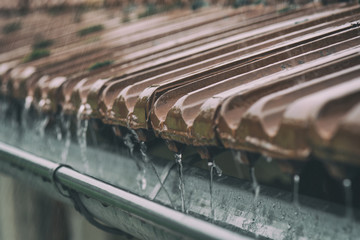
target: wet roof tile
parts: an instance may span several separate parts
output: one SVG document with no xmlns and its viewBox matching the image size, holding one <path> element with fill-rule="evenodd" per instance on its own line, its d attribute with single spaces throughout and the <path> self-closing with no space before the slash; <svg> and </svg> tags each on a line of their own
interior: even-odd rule
<svg viewBox="0 0 360 240">
<path fill-rule="evenodd" d="M 272 81 L 276 82 L 281 75 L 287 75 L 287 71 L 290 69 L 296 70 L 297 66 L 302 67 L 304 62 L 309 63 L 306 67 L 311 66 L 311 61 L 324 56 L 321 51 L 324 49 L 318 49 L 316 43 L 321 41 L 326 50 L 329 49 L 335 52 L 340 50 L 340 48 L 332 48 L 327 45 L 342 39 L 337 35 L 326 37 L 332 32 L 336 31 L 341 27 L 347 35 L 347 26 L 342 26 L 323 30 L 293 40 L 293 42 L 284 42 L 287 49 L 283 49 L 278 53 L 273 54 L 274 47 L 267 49 L 260 59 L 255 56 L 256 52 L 252 55 L 244 57 L 247 61 L 236 68 L 229 71 L 202 78 L 199 82 L 190 83 L 163 94 L 155 104 L 154 111 L 154 121 L 158 124 L 153 127 L 160 132 L 163 137 L 178 141 L 183 141 L 183 136 L 186 143 L 190 144 L 209 145 L 216 145 L 217 144 L 213 125 L 218 109 L 226 98 L 256 90 L 260 86 L 271 83 Z M 238 97 L 247 104 L 251 104 L 250 99 Z M 319 36 L 320 40 L 310 41 L 309 37 Z M 296 82 L 284 84 L 282 88 L 288 87 Z M 350 47 L 358 44 L 358 40 L 351 44 L 346 47 Z M 281 87 L 278 86 L 271 91 L 279 90 Z M 260 93 L 257 93 L 256 97 L 261 97 Z M 263 95 L 271 93 L 264 91 Z M 239 116 L 235 119 L 239 120 L 241 116 Z M 341 43 L 341 46 L 347 46 Z M 307 38 L 308 42 L 304 41 Z"/>
<path fill-rule="evenodd" d="M 50 24 L 44 23 L 45 16 L 30 19 L 19 32 L 11 36 L 0 36 L 0 75 L 1 93 L 20 99 L 31 98 L 40 111 L 56 112 L 60 107 L 66 114 L 77 114 L 80 109 L 86 110 L 81 116 L 100 118 L 103 122 L 135 129 L 148 129 L 164 139 L 197 146 L 219 146 L 233 149 L 254 151 L 278 158 L 306 159 L 311 152 L 322 158 L 354 165 L 352 156 L 359 156 L 360 152 L 353 143 L 359 140 L 360 133 L 358 120 L 360 109 L 359 63 L 360 41 L 358 26 L 360 10 L 359 6 L 347 7 L 337 5 L 315 9 L 307 7 L 283 15 L 270 8 L 221 9 L 212 7 L 200 12 L 181 11 L 156 16 L 131 23 L 119 24 L 119 18 L 109 19 L 105 13 L 88 15 L 82 23 L 73 23 L 68 15 L 64 20 L 55 17 Z M 50 46 L 51 55 L 29 62 L 23 62 L 23 57 L 31 51 L 34 35 L 46 31 L 43 37 L 56 40 L 56 44 Z M 90 36 L 79 36 L 78 31 L 95 23 L 104 25 L 105 29 Z M 33 32 L 28 28 L 34 26 Z"/>
</svg>

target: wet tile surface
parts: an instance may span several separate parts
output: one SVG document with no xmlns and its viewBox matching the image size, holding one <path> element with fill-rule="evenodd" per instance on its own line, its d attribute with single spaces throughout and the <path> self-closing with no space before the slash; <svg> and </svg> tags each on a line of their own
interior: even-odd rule
<svg viewBox="0 0 360 240">
<path fill-rule="evenodd" d="M 41 15 L 36 18 L 30 14 L 23 19 L 24 24 L 18 32 L 0 35 L 0 90 L 2 95 L 29 102 L 40 111 L 52 114 L 61 111 L 68 115 L 101 119 L 104 123 L 117 125 L 136 130 L 146 130 L 169 141 L 201 147 L 215 146 L 257 152 L 273 158 L 306 160 L 311 154 L 331 162 L 342 162 L 348 164 L 360 164 L 355 160 L 360 154 L 357 146 L 360 139 L 359 112 L 360 97 L 359 50 L 360 41 L 359 30 L 360 8 L 356 6 L 335 5 L 326 7 L 306 7 L 290 12 L 281 14 L 270 7 L 251 7 L 242 9 L 210 8 L 194 12 L 186 10 L 166 13 L 122 24 L 119 16 L 109 17 L 105 10 L 87 13 L 81 22 L 74 22 L 70 14 L 60 18 Z M 43 48 L 36 48 L 35 43 L 46 45 L 45 39 L 49 45 Z"/>
</svg>

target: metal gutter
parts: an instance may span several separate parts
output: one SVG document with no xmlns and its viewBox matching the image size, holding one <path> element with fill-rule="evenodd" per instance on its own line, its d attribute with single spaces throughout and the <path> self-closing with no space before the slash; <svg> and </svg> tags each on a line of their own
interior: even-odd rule
<svg viewBox="0 0 360 240">
<path fill-rule="evenodd" d="M 56 179 L 58 179 L 58 183 L 81 194 L 85 195 L 100 202 L 117 208 L 124 213 L 129 214 L 140 221 L 143 221 L 155 228 L 159 228 L 164 234 L 153 236 L 159 238 L 166 236 L 165 238 L 171 236 L 176 238 L 195 239 L 250 239 L 207 222 L 174 210 L 168 208 L 125 191 L 93 178 L 80 173 L 68 167 L 61 167 L 56 172 Z M 0 161 L 26 170 L 47 180 L 51 180 L 54 169 L 59 168 L 59 164 L 51 162 L 47 160 L 0 142 Z M 129 229 L 121 229 L 125 231 Z M 134 233 L 127 231 L 131 234 Z"/>
</svg>

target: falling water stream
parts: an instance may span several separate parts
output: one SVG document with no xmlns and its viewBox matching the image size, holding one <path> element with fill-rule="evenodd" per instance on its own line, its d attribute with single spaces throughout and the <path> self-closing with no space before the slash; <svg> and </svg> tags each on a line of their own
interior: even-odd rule
<svg viewBox="0 0 360 240">
<path fill-rule="evenodd" d="M 175 163 L 176 162 L 178 166 L 179 180 L 179 187 L 181 199 L 181 208 L 182 212 L 184 212 L 186 211 L 185 202 L 185 192 L 183 176 L 183 172 L 182 157 L 182 153 L 175 153 L 174 155 L 175 159 Z"/>
<path fill-rule="evenodd" d="M 89 170 L 89 166 L 86 154 L 87 154 L 87 137 L 88 123 L 88 119 L 83 119 L 83 115 L 85 114 L 87 109 L 86 105 L 81 105 L 78 111 L 77 116 L 77 136 L 78 142 L 80 149 L 81 158 L 84 168 L 86 172 Z"/>
<path fill-rule="evenodd" d="M 45 115 L 43 115 L 38 122 L 36 129 L 37 132 L 41 139 L 43 139 L 45 136 L 45 130 L 47 125 L 49 121 L 49 116 Z"/>
<path fill-rule="evenodd" d="M 55 127 L 56 139 L 59 141 L 61 141 L 63 136 L 62 135 L 61 129 L 59 124 L 56 124 Z"/>
<path fill-rule="evenodd" d="M 242 157 L 241 151 L 232 150 L 232 155 L 235 161 L 239 163 L 244 163 Z"/>
<path fill-rule="evenodd" d="M 162 180 L 159 175 L 156 169 L 147 152 L 148 151 L 146 143 L 144 141 L 140 141 L 137 134 L 134 130 L 130 129 L 129 125 L 130 133 L 126 134 L 124 138 L 124 145 L 128 147 L 130 154 L 131 157 L 137 159 L 134 155 L 134 150 L 135 144 L 132 139 L 134 138 L 136 142 L 140 145 L 140 150 L 142 162 L 137 161 L 137 166 L 139 170 L 139 172 L 137 175 L 136 180 L 140 189 L 144 191 L 146 189 L 147 185 L 147 181 L 145 176 L 146 174 L 146 166 L 149 165 L 152 169 L 159 182 L 161 188 L 163 189 L 169 200 L 171 205 L 174 206 L 171 198 L 168 192 L 165 188 L 163 184 L 164 180 L 165 182 L 166 176 L 163 181 Z M 157 192 L 153 194 L 157 195 Z"/>
<path fill-rule="evenodd" d="M 65 141 L 64 146 L 62 151 L 61 154 L 61 159 L 62 163 L 66 163 L 67 161 L 69 150 L 71 143 L 71 138 L 70 123 L 70 119 L 63 116 L 61 116 L 61 122 L 63 125 L 65 132 L 65 137 L 64 135 Z"/>
<path fill-rule="evenodd" d="M 137 181 L 139 186 L 141 190 L 145 190 L 147 186 L 147 181 L 145 176 L 146 174 L 146 170 L 145 163 L 146 165 L 149 161 L 149 157 L 147 155 L 147 147 L 145 143 L 144 142 L 140 142 L 140 149 L 142 162 L 140 164 L 139 162 L 140 169 L 139 169 L 140 171 L 137 176 Z M 138 140 L 137 138 L 134 139 Z"/>
<path fill-rule="evenodd" d="M 345 207 L 346 207 L 345 211 L 345 215 L 347 219 L 351 221 L 353 218 L 352 198 L 352 183 L 350 179 L 344 179 L 343 181 L 343 185 L 345 193 Z"/>
<path fill-rule="evenodd" d="M 297 173 L 296 175 L 295 173 L 293 181 L 294 179 L 293 195 L 293 202 L 296 208 L 299 208 L 299 187 L 300 177 Z"/>
<path fill-rule="evenodd" d="M 141 141 L 140 144 L 140 151 L 142 156 L 142 160 L 146 163 L 150 162 L 150 159 L 148 155 L 147 154 L 147 147 L 145 142 L 143 141 Z"/>
<path fill-rule="evenodd" d="M 134 148 L 134 144 L 131 138 L 131 134 L 126 134 L 123 139 L 123 141 L 124 145 L 128 148 L 130 152 L 130 156 L 133 157 Z"/>
<path fill-rule="evenodd" d="M 250 174 L 252 182 L 252 186 L 254 193 L 254 202 L 258 202 L 257 201 L 260 191 L 260 186 L 257 181 L 255 173 L 255 168 L 256 167 L 252 166 L 250 168 Z"/>
<path fill-rule="evenodd" d="M 210 202 L 211 216 L 214 220 L 215 218 L 215 210 L 213 204 L 213 175 L 215 170 L 218 177 L 222 176 L 222 170 L 216 165 L 215 160 L 210 160 L 208 163 L 208 165 L 210 169 Z"/>
<path fill-rule="evenodd" d="M 21 124 L 23 128 L 23 129 L 27 129 L 27 121 L 31 105 L 33 101 L 33 98 L 29 96 L 27 97 L 26 97 L 22 113 L 21 114 Z"/>
<path fill-rule="evenodd" d="M 136 177 L 136 180 L 138 185 L 141 190 L 145 190 L 147 185 L 147 182 L 145 177 L 146 171 L 144 164 L 144 162 L 137 161 L 136 165 L 137 165 L 139 172 Z M 129 133 L 125 135 L 123 139 L 124 144 L 129 150 L 131 158 L 137 159 L 136 158 L 134 155 L 134 152 L 135 144 L 132 139 L 133 135 L 134 134 L 135 134 L 134 137 L 136 140 L 137 142 L 137 138 L 136 133 L 130 134 L 132 133 Z M 141 147 L 140 152 L 141 150 L 142 159 L 146 158 L 146 159 L 142 161 L 146 161 L 148 159 L 146 155 L 146 149 L 143 149 L 147 146 L 146 145 L 144 146 L 139 146 Z"/>
</svg>

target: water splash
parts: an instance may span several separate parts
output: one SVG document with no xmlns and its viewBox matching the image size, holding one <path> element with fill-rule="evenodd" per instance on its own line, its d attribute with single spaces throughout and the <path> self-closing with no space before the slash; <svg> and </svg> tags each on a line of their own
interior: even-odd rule
<svg viewBox="0 0 360 240">
<path fill-rule="evenodd" d="M 64 127 L 65 133 L 65 142 L 64 147 L 62 151 L 61 156 L 62 163 L 66 163 L 67 162 L 67 158 L 68 156 L 69 150 L 71 143 L 71 138 L 70 123 L 70 119 L 68 118 L 64 118 L 62 115 L 61 120 L 61 122 Z"/>
<path fill-rule="evenodd" d="M 222 176 L 222 170 L 216 164 L 214 160 L 210 160 L 208 163 L 208 167 L 210 168 L 210 202 L 211 216 L 214 220 L 215 218 L 215 210 L 213 206 L 213 177 L 214 169 L 218 177 Z"/>
<path fill-rule="evenodd" d="M 179 187 L 181 199 L 181 208 L 182 212 L 184 212 L 186 211 L 185 202 L 185 188 L 183 178 L 183 172 L 182 157 L 182 153 L 175 153 L 174 155 L 175 159 L 175 163 L 176 162 L 178 166 L 179 180 Z"/>
<path fill-rule="evenodd" d="M 80 149 L 81 158 L 84 168 L 86 172 L 89 170 L 89 166 L 87 158 L 87 137 L 88 123 L 88 119 L 84 118 L 84 116 L 88 113 L 87 111 L 89 106 L 85 105 L 81 105 L 78 111 L 77 116 L 77 136 L 78 142 Z"/>
<path fill-rule="evenodd" d="M 255 173 L 255 168 L 256 167 L 252 166 L 250 168 L 250 174 L 252 182 L 252 186 L 254 193 L 254 202 L 256 202 L 258 198 L 260 191 L 260 186 L 257 181 Z"/>
<path fill-rule="evenodd" d="M 296 208 L 297 207 L 298 209 L 299 205 L 299 188 L 300 176 L 297 174 L 295 174 L 294 177 L 294 181 L 293 198 L 293 202 Z"/>
</svg>

